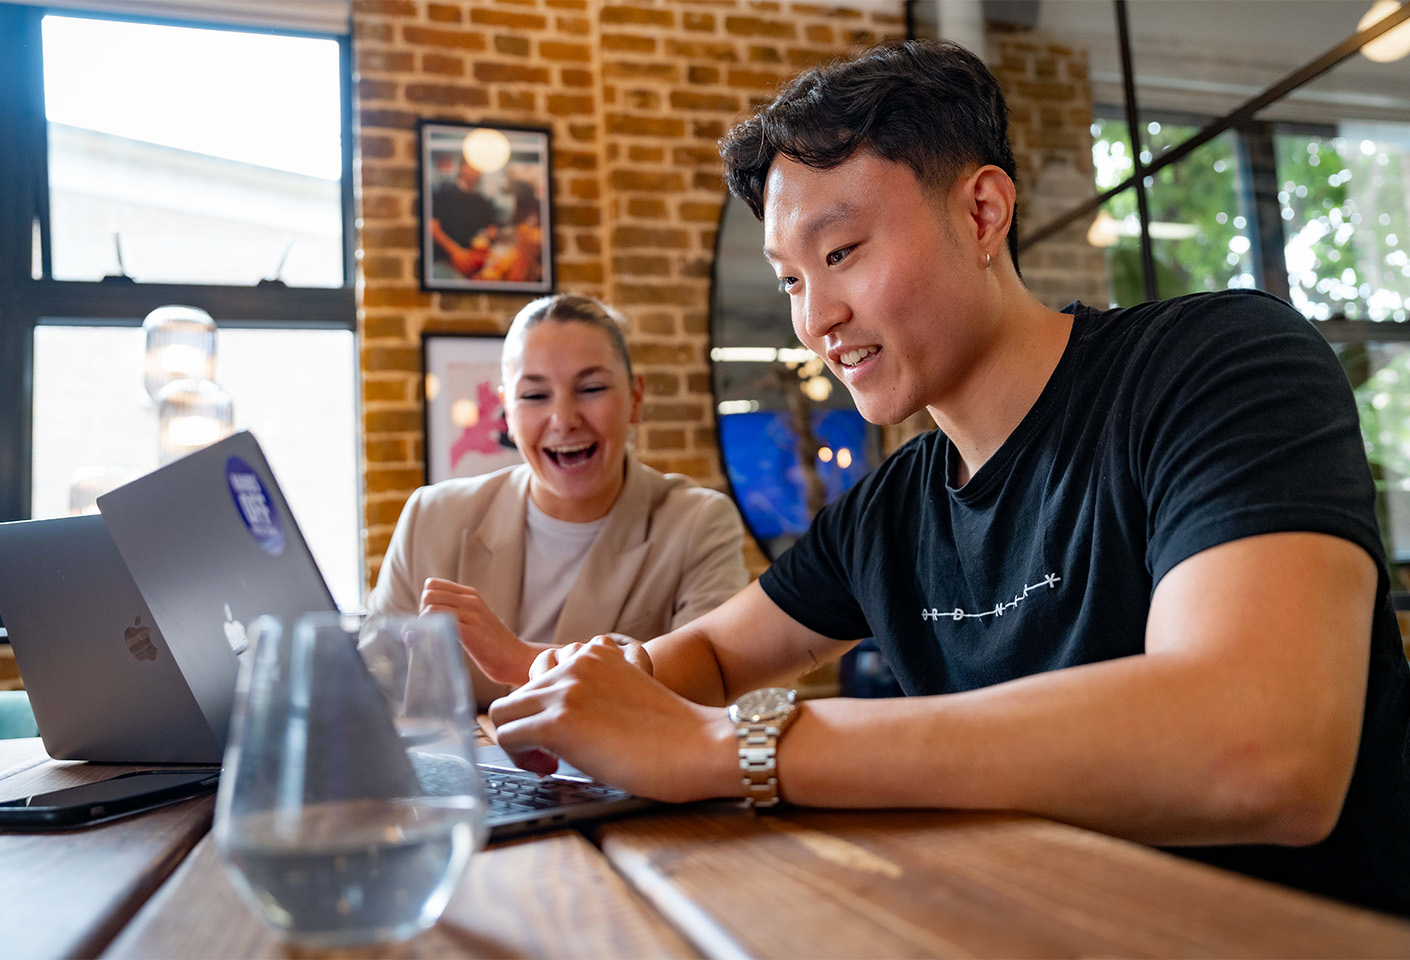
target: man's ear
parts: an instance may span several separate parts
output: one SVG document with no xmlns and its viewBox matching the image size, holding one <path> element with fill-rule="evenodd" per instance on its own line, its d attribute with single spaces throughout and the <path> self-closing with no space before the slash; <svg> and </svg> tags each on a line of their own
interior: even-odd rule
<svg viewBox="0 0 1410 960">
<path fill-rule="evenodd" d="M 975 238 L 986 265 L 994 258 L 999 258 L 1007 248 L 1006 241 L 1008 233 L 1012 226 L 1016 200 L 1016 187 L 1011 177 L 995 165 L 984 165 L 971 173 L 964 181 L 968 211 L 972 220 Z"/>
</svg>

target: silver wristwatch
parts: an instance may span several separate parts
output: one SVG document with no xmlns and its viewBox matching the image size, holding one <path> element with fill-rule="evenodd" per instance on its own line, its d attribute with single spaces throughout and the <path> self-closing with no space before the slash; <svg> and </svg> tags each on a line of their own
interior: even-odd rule
<svg viewBox="0 0 1410 960">
<path fill-rule="evenodd" d="M 779 687 L 770 687 L 752 691 L 742 696 L 729 706 L 728 714 L 736 729 L 740 764 L 747 802 L 754 807 L 772 807 L 780 802 L 777 772 L 777 748 L 779 737 L 797 715 L 795 690 Z"/>
</svg>

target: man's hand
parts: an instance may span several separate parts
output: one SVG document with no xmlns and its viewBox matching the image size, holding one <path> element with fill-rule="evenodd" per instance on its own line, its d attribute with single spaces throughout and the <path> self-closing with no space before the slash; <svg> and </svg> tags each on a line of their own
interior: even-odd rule
<svg viewBox="0 0 1410 960">
<path fill-rule="evenodd" d="M 654 671 L 650 656 L 641 642 L 624 634 L 616 633 L 606 633 L 594 637 L 588 642 L 599 641 L 617 644 L 626 660 L 643 671 L 649 676 L 653 675 Z M 575 642 L 560 646 L 555 646 L 540 652 L 531 665 L 529 671 L 529 679 L 534 679 L 577 656 L 588 644 Z"/>
<path fill-rule="evenodd" d="M 499 683 L 522 684 L 529 678 L 529 667 L 544 646 L 523 641 L 507 628 L 488 606 L 475 588 L 439 578 L 430 578 L 425 581 L 420 603 L 420 613 L 444 612 L 454 617 L 458 624 L 461 644 L 490 679 Z"/>
<path fill-rule="evenodd" d="M 538 773 L 552 773 L 560 756 L 592 776 L 650 798 L 675 802 L 742 794 L 734 729 L 723 710 L 694 704 L 673 693 L 627 659 L 627 647 L 602 637 L 576 647 L 571 656 L 490 707 L 499 743 L 520 766 Z"/>
</svg>

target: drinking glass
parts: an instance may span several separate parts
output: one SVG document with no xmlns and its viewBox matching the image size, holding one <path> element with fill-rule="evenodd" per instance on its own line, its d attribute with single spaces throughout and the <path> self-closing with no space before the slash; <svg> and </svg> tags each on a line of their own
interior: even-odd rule
<svg viewBox="0 0 1410 960">
<path fill-rule="evenodd" d="M 242 669 L 213 827 L 218 850 L 234 885 L 255 913 L 283 938 L 300 945 L 320 947 L 403 940 L 435 924 L 472 853 L 484 840 L 484 806 L 474 762 L 475 716 L 454 620 L 446 614 L 360 618 L 323 612 L 301 616 L 291 628 L 266 616 L 255 623 L 255 647 Z"/>
</svg>

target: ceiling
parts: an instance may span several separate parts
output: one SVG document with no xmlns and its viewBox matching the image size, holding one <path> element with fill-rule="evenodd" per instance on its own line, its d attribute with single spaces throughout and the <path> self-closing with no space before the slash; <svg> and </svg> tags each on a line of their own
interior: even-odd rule
<svg viewBox="0 0 1410 960">
<path fill-rule="evenodd" d="M 1369 10 L 1372 0 L 1127 0 L 1133 64 L 1141 107 L 1216 115 L 1227 112 L 1357 32 L 1358 21 Z M 1410 120 L 1410 58 L 1379 65 L 1357 54 L 1261 114 L 1267 119 L 1330 122 L 1340 120 Z M 1032 0 L 1012 6 L 1026 11 L 1031 23 L 1041 32 L 1087 50 L 1094 98 L 1097 103 L 1121 104 L 1121 75 L 1113 0 Z"/>
</svg>

